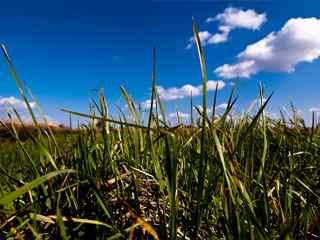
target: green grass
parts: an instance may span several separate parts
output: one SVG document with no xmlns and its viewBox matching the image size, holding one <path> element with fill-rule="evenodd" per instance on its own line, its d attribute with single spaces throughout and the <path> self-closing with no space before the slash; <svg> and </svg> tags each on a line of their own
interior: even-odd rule
<svg viewBox="0 0 320 240">
<path fill-rule="evenodd" d="M 59 132 L 44 127 L 33 117 L 34 127 L 25 129 L 23 136 L 15 124 L 2 126 L 6 134 L 11 136 L 10 141 L 1 141 L 0 150 L 0 238 L 11 239 L 240 239 L 320 239 L 320 160 L 320 127 L 313 117 L 313 124 L 309 128 L 293 108 L 293 118 L 283 115 L 282 119 L 274 120 L 267 117 L 264 111 L 272 97 L 272 93 L 263 104 L 264 91 L 260 89 L 261 106 L 255 115 L 244 113 L 241 118 L 232 119 L 232 110 L 238 98 L 232 92 L 227 108 L 222 116 L 206 114 L 207 104 L 205 59 L 195 22 L 193 28 L 197 45 L 203 86 L 203 111 L 198 119 L 191 113 L 192 126 L 179 125 L 171 128 L 156 90 L 155 50 L 152 80 L 151 107 L 145 124 L 143 113 L 123 87 L 121 93 L 126 101 L 131 118 L 130 123 L 120 111 L 118 120 L 109 116 L 104 94 L 100 93 L 97 101 L 93 100 L 89 115 L 66 110 L 71 114 L 89 118 L 92 123 L 67 133 Z M 6 49 L 2 46 L 5 59 L 22 96 L 26 100 L 35 100 L 25 83 L 19 80 Z M 19 113 L 12 111 L 11 117 L 19 118 Z M 217 91 L 214 96 L 214 107 L 216 104 Z M 194 106 L 191 98 L 190 104 L 191 112 Z M 99 121 L 99 130 L 93 121 Z M 31 115 L 35 116 L 32 109 L 28 108 Z"/>
</svg>

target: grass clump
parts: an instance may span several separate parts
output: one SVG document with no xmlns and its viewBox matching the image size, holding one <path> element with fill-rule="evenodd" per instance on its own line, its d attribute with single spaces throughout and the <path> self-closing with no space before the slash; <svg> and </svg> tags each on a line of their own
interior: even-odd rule
<svg viewBox="0 0 320 240">
<path fill-rule="evenodd" d="M 193 28 L 200 62 L 203 87 L 203 111 L 198 110 L 198 119 L 190 118 L 197 123 L 190 126 L 178 125 L 172 128 L 166 118 L 165 112 L 156 90 L 156 75 L 154 66 L 152 83 L 151 106 L 147 123 L 143 123 L 143 114 L 123 87 L 121 91 L 127 103 L 132 121 L 128 121 L 125 114 L 121 114 L 117 120 L 109 116 L 104 94 L 100 94 L 98 100 L 93 102 L 94 110 L 87 114 L 64 110 L 69 113 L 90 119 L 92 123 L 70 132 L 60 132 L 55 129 L 42 127 L 33 116 L 34 131 L 27 131 L 28 138 L 22 138 L 15 124 L 2 126 L 14 141 L 1 143 L 0 180 L 0 238 L 11 239 L 236 239 L 320 239 L 319 219 L 320 191 L 319 167 L 320 145 L 320 127 L 314 120 L 311 127 L 306 126 L 305 121 L 295 114 L 290 118 L 274 120 L 265 116 L 265 108 L 272 96 L 263 101 L 264 93 L 260 91 L 261 107 L 254 116 L 243 114 L 241 118 L 233 119 L 231 113 L 237 98 L 231 93 L 225 113 L 219 117 L 215 114 L 207 115 L 205 59 L 195 22 Z M 3 53 L 23 98 L 28 102 L 27 93 L 35 100 L 24 83 L 19 80 L 6 50 L 2 47 Z M 30 115 L 34 116 L 33 109 L 29 108 Z M 96 127 L 95 121 L 99 121 L 99 128 Z M 191 114 L 194 107 L 191 100 Z M 19 114 L 15 111 L 16 117 L 20 119 Z M 217 91 L 213 100 L 215 105 Z"/>
</svg>

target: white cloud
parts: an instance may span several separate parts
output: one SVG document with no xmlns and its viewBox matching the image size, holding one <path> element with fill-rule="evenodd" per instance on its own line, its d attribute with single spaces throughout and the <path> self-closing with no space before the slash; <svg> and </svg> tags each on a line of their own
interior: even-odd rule
<svg viewBox="0 0 320 240">
<path fill-rule="evenodd" d="M 11 106 L 15 108 L 16 109 L 26 109 L 27 107 L 26 103 L 22 100 L 16 98 L 12 96 L 10 97 L 1 97 L 0 95 L 0 108 L 4 106 Z M 29 102 L 30 107 L 33 108 L 36 106 L 35 102 Z"/>
<path fill-rule="evenodd" d="M 206 45 L 207 41 L 211 36 L 211 34 L 207 31 L 201 31 L 203 32 L 198 32 L 199 38 L 203 46 Z M 195 41 L 194 37 L 190 37 L 189 40 L 189 42 L 187 46 L 186 45 L 186 49 L 188 49 L 192 48 L 192 47 L 195 42 Z"/>
<path fill-rule="evenodd" d="M 206 85 L 207 89 L 207 91 L 213 91 L 217 88 L 219 90 L 224 88 L 226 84 L 225 83 L 225 82 L 220 80 L 216 81 L 212 80 L 208 80 Z M 197 87 L 200 88 L 202 91 L 202 85 L 200 86 Z"/>
<path fill-rule="evenodd" d="M 271 33 L 266 37 L 259 41 L 246 47 L 246 49 L 237 56 L 238 62 L 232 65 L 226 64 L 219 67 L 215 70 L 215 73 L 222 77 L 229 79 L 240 77 L 243 78 L 249 78 L 253 75 L 261 71 L 278 72 L 293 72 L 296 65 L 302 62 L 312 62 L 320 56 L 320 19 L 314 18 L 295 18 L 287 21 L 287 22 L 280 31 Z"/>
<path fill-rule="evenodd" d="M 278 114 L 273 112 L 265 111 L 264 113 L 267 118 L 274 119 L 274 120 L 279 119 L 279 115 Z"/>
<path fill-rule="evenodd" d="M 219 21 L 222 26 L 227 26 L 231 28 L 232 29 L 239 28 L 243 28 L 253 30 L 259 30 L 262 24 L 267 21 L 266 15 L 265 13 L 261 14 L 256 13 L 253 9 L 244 10 L 237 8 L 229 7 L 224 10 L 224 12 L 219 14 L 214 17 L 208 17 L 207 22 Z"/>
<path fill-rule="evenodd" d="M 230 32 L 235 29 L 240 28 L 251 30 L 259 30 L 263 23 L 267 22 L 267 18 L 265 13 L 260 14 L 256 13 L 253 9 L 244 10 L 237 8 L 230 7 L 225 9 L 223 13 L 220 13 L 214 17 L 207 18 L 207 23 L 214 22 L 219 22 L 219 32 L 214 34 L 207 31 L 199 32 L 199 36 L 203 46 L 210 44 L 217 44 L 225 42 L 228 40 Z M 195 42 L 194 37 L 191 37 L 187 46 L 186 49 L 190 49 Z"/>
<path fill-rule="evenodd" d="M 223 104 L 216 105 L 215 109 L 218 110 L 225 110 L 227 108 L 228 104 L 226 103 L 221 103 Z M 211 113 L 212 111 L 212 106 L 207 106 L 207 113 Z M 197 107 L 195 109 L 197 108 L 201 113 L 203 110 L 202 105 L 197 105 Z"/>
<path fill-rule="evenodd" d="M 33 120 L 31 116 L 27 114 L 23 113 L 20 116 L 24 124 L 29 125 L 33 125 Z M 52 117 L 48 115 L 45 115 L 45 117 L 47 121 L 49 126 L 59 126 L 60 123 L 55 119 Z M 37 113 L 35 113 L 35 117 L 38 123 L 41 124 L 45 124 L 45 122 L 42 116 L 41 116 Z M 16 120 L 17 122 L 19 121 L 17 120 Z"/>
<path fill-rule="evenodd" d="M 228 105 L 227 103 L 223 103 L 218 105 L 217 104 L 216 109 L 226 109 Z"/>
<path fill-rule="evenodd" d="M 228 79 L 237 78 L 241 77 L 242 78 L 249 78 L 252 74 L 257 72 L 256 66 L 254 61 L 250 60 L 251 61 L 246 61 L 240 62 L 237 64 L 232 65 L 226 64 L 223 65 L 219 67 L 215 70 L 215 73 L 219 75 L 221 77 Z"/>
<path fill-rule="evenodd" d="M 197 106 L 193 108 L 196 110 L 200 110 L 198 111 L 203 112 L 203 108 L 202 105 L 197 105 Z M 207 107 L 207 111 L 208 113 L 211 112 L 211 108 L 209 107 Z"/>
<path fill-rule="evenodd" d="M 142 102 L 141 101 L 140 105 L 142 109 L 150 109 L 151 105 L 151 101 L 150 100 L 146 100 Z"/>
<path fill-rule="evenodd" d="M 217 33 L 210 36 L 207 41 L 208 44 L 217 44 L 225 42 L 228 40 L 229 34 L 231 32 L 231 28 L 228 26 L 220 26 L 219 29 L 220 33 Z"/>
<path fill-rule="evenodd" d="M 161 86 L 157 86 L 157 91 L 159 95 L 160 99 L 165 100 L 165 101 L 170 100 L 181 99 L 192 95 L 193 96 L 198 96 L 202 94 L 202 85 L 195 86 L 188 84 L 178 88 L 180 87 L 175 87 L 167 88 L 167 89 Z M 207 91 L 214 91 L 217 85 L 219 90 L 225 87 L 225 82 L 224 82 L 220 80 L 216 81 L 211 80 L 207 81 Z"/>
<path fill-rule="evenodd" d="M 151 106 L 151 100 L 149 99 L 144 101 L 140 104 L 142 109 L 149 109 Z M 155 107 L 155 103 L 154 101 L 153 107 Z"/>
<path fill-rule="evenodd" d="M 248 114 L 249 113 L 254 109 L 256 109 L 257 106 L 259 110 L 261 103 L 261 99 L 262 101 L 262 105 L 263 104 L 265 103 L 267 99 L 266 97 L 262 97 L 262 99 L 260 97 L 260 96 L 258 97 L 251 102 L 247 110 Z"/>
<path fill-rule="evenodd" d="M 179 115 L 179 118 L 186 118 L 190 117 L 190 114 L 182 112 L 177 111 L 179 112 L 174 112 L 169 114 L 168 116 L 171 118 L 177 118 Z"/>
<path fill-rule="evenodd" d="M 185 85 L 181 87 L 177 87 L 165 88 L 162 86 L 157 86 L 157 92 L 161 100 L 166 101 L 180 99 L 191 96 L 198 96 L 202 94 L 202 85 L 195 86 L 188 84 Z M 221 89 L 225 87 L 225 82 L 220 80 L 216 81 L 210 80 L 208 81 L 207 82 L 207 91 L 214 91 L 216 88 L 217 85 L 217 89 Z M 150 108 L 151 104 L 151 100 L 149 99 L 141 103 L 141 108 L 146 109 Z"/>
<path fill-rule="evenodd" d="M 311 112 L 320 113 L 320 108 L 314 107 L 313 107 L 308 110 Z"/>
<path fill-rule="evenodd" d="M 8 107 L 12 107 L 16 109 L 19 114 L 19 116 L 25 125 L 26 124 L 33 124 L 33 122 L 32 118 L 27 110 L 27 106 L 25 102 L 22 100 L 12 96 L 8 97 L 4 97 L 0 96 L 0 110 L 5 108 Z M 4 113 L 0 115 L 0 119 L 1 119 L 5 121 L 14 121 L 20 123 L 19 119 L 14 115 L 16 114 L 11 114 L 12 119 L 9 119 L 5 112 Z M 45 115 L 46 118 L 50 126 L 58 126 L 59 122 L 55 120 L 55 119 L 48 115 Z M 35 117 L 40 124 L 44 124 L 43 116 L 36 111 L 34 111 Z M 29 102 L 29 104 L 32 109 L 36 107 L 36 103 L 34 102 Z"/>
<path fill-rule="evenodd" d="M 262 100 L 261 97 L 260 96 L 258 97 L 251 103 L 257 105 L 261 105 L 261 103 L 264 104 L 267 100 L 267 98 L 266 97 L 262 97 Z"/>
</svg>

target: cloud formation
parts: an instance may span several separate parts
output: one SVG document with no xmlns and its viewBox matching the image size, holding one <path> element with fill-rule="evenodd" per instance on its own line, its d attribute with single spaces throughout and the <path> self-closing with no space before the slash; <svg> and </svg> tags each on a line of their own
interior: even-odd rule
<svg viewBox="0 0 320 240">
<path fill-rule="evenodd" d="M 199 38 L 203 46 L 205 46 L 208 40 L 211 36 L 211 34 L 207 31 L 201 31 L 203 32 L 198 32 Z M 186 45 L 186 49 L 191 49 L 193 45 L 195 42 L 195 41 L 194 37 L 190 37 L 189 40 L 189 42 L 187 46 Z"/>
<path fill-rule="evenodd" d="M 229 34 L 230 33 L 232 29 L 228 26 L 220 26 L 219 29 L 219 33 L 214 34 L 209 37 L 207 41 L 208 44 L 217 44 L 225 42 L 228 40 Z"/>
<path fill-rule="evenodd" d="M 11 106 L 15 108 L 16 109 L 26 109 L 27 107 L 26 103 L 24 101 L 19 99 L 12 96 L 8 97 L 4 97 L 0 96 L 0 108 L 2 107 Z M 33 108 L 36 106 L 35 102 L 29 102 L 29 103 L 32 109 Z"/>
<path fill-rule="evenodd" d="M 219 32 L 214 34 L 207 31 L 199 32 L 199 36 L 203 46 L 210 44 L 217 44 L 225 42 L 228 40 L 230 32 L 235 29 L 239 28 L 251 30 L 256 31 L 254 30 L 259 30 L 263 23 L 267 22 L 267 18 L 265 13 L 260 14 L 256 13 L 253 9 L 243 10 L 239 8 L 227 7 L 223 13 L 218 13 L 215 17 L 211 17 L 207 18 L 206 23 L 217 22 L 219 23 Z M 190 49 L 195 42 L 194 37 L 191 37 L 187 46 L 186 45 L 186 49 Z"/>
<path fill-rule="evenodd" d="M 179 112 L 174 112 L 169 114 L 168 116 L 171 118 L 178 118 L 179 115 L 179 118 L 186 118 L 190 117 L 190 114 L 178 111 Z"/>
<path fill-rule="evenodd" d="M 221 110 L 225 110 L 227 108 L 228 104 L 226 103 L 220 103 L 222 104 L 216 105 L 215 110 L 217 111 Z M 193 109 L 198 109 L 201 113 L 203 110 L 202 105 L 198 105 Z M 207 112 L 208 114 L 212 112 L 212 108 L 213 108 L 212 106 L 208 106 L 207 108 Z"/>
<path fill-rule="evenodd" d="M 227 79 L 238 78 L 249 78 L 253 75 L 261 71 L 278 72 L 293 72 L 297 64 L 304 62 L 311 63 L 320 56 L 320 19 L 314 18 L 295 18 L 287 21 L 280 31 L 276 32 L 272 32 L 267 36 L 258 42 L 248 45 L 244 51 L 237 55 L 238 61 L 234 64 L 225 64 L 217 68 L 214 72 L 219 76 Z"/>
<path fill-rule="evenodd" d="M 151 105 L 151 100 L 149 99 L 144 101 L 140 104 L 140 105 L 142 109 L 150 109 Z M 156 102 L 154 100 L 153 104 L 153 108 L 157 107 L 156 106 Z"/>
<path fill-rule="evenodd" d="M 227 108 L 228 104 L 227 103 L 223 103 L 216 106 L 217 111 L 218 109 L 225 110 Z"/>
<path fill-rule="evenodd" d="M 202 85 L 195 86 L 188 84 L 178 88 L 180 87 L 175 87 L 167 88 L 167 89 L 161 86 L 157 86 L 157 90 L 160 98 L 161 99 L 165 101 L 171 100 L 180 99 L 190 96 L 198 96 L 202 94 Z M 212 91 L 216 89 L 216 85 L 218 89 L 221 89 L 225 87 L 225 82 L 224 82 L 220 80 L 216 81 L 211 80 L 207 81 L 207 91 Z"/>
<path fill-rule="evenodd" d="M 219 67 L 215 70 L 215 73 L 219 76 L 227 79 L 240 78 L 250 78 L 251 75 L 256 73 L 257 71 L 255 68 L 255 62 L 251 60 L 247 60 L 249 61 L 243 61 L 233 65 L 225 64 Z"/>
<path fill-rule="evenodd" d="M 180 99 L 191 96 L 198 96 L 202 94 L 202 85 L 195 86 L 188 84 L 185 85 L 181 87 L 177 87 L 165 88 L 162 86 L 157 86 L 157 92 L 161 100 L 166 101 Z M 221 89 L 225 87 L 225 82 L 220 80 L 214 81 L 215 80 L 211 80 L 207 81 L 207 91 L 214 91 L 216 88 L 220 90 Z M 141 108 L 146 109 L 150 108 L 151 104 L 151 100 L 147 100 L 141 103 Z"/>
<path fill-rule="evenodd" d="M 7 116 L 5 109 L 8 107 L 12 107 L 17 110 L 18 114 L 22 121 L 26 124 L 33 124 L 33 120 L 28 111 L 26 103 L 22 100 L 12 96 L 8 97 L 4 97 L 0 96 L 0 110 L 2 110 L 2 112 L 0 112 L 0 120 L 5 121 L 15 121 L 19 123 L 20 121 L 15 114 L 11 115 L 12 119 Z M 55 119 L 48 115 L 45 115 L 46 118 L 50 126 L 58 126 L 59 122 L 55 120 Z M 43 116 L 36 111 L 34 111 L 35 117 L 40 124 L 44 124 Z M 31 108 L 33 109 L 37 106 L 35 102 L 29 102 Z"/>
<path fill-rule="evenodd" d="M 308 110 L 311 112 L 320 113 L 320 108 L 316 107 L 313 107 Z"/>
<path fill-rule="evenodd" d="M 253 9 L 244 10 L 237 8 L 229 7 L 224 10 L 224 12 L 219 14 L 214 17 L 211 17 L 207 18 L 207 23 L 217 21 L 222 25 L 220 26 L 225 26 L 231 29 L 239 28 L 243 28 L 253 30 L 259 30 L 261 26 L 265 21 L 266 23 L 267 18 L 265 13 L 260 14 L 256 13 Z"/>
</svg>

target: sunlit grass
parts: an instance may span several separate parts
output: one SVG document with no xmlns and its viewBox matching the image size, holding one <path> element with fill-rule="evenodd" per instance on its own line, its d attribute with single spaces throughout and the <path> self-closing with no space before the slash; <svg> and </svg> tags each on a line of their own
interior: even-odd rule
<svg viewBox="0 0 320 240">
<path fill-rule="evenodd" d="M 200 64 L 200 71 L 203 87 L 202 110 L 198 109 L 198 114 L 193 115 L 194 103 L 190 99 L 190 126 L 179 125 L 171 127 L 167 119 L 164 107 L 156 90 L 156 58 L 154 50 L 151 98 L 151 106 L 145 125 L 141 110 L 122 86 L 120 90 L 128 106 L 130 122 L 125 114 L 120 112 L 117 119 L 110 117 L 104 94 L 100 92 L 97 101 L 93 100 L 89 114 L 63 109 L 68 113 L 89 119 L 91 123 L 74 131 L 62 132 L 39 124 L 31 106 L 28 110 L 33 120 L 33 127 L 24 127 L 18 112 L 14 111 L 11 117 L 19 120 L 21 124 L 2 124 L 2 131 L 12 140 L 0 143 L 0 238 L 11 239 L 148 239 L 205 239 L 319 239 L 320 171 L 320 128 L 313 117 L 312 126 L 308 127 L 300 116 L 293 110 L 293 117 L 289 118 L 282 114 L 282 118 L 277 120 L 268 118 L 265 113 L 265 109 L 272 99 L 272 93 L 265 99 L 262 86 L 259 93 L 260 107 L 256 114 L 246 113 L 235 119 L 231 117 L 237 98 L 232 91 L 226 109 L 220 117 L 215 112 L 217 90 L 214 96 L 212 115 L 207 114 L 207 101 L 205 59 L 195 22 L 193 28 Z M 24 82 L 19 80 L 6 49 L 2 46 L 4 56 L 23 99 L 28 103 L 28 97 L 36 101 Z"/>
</svg>

